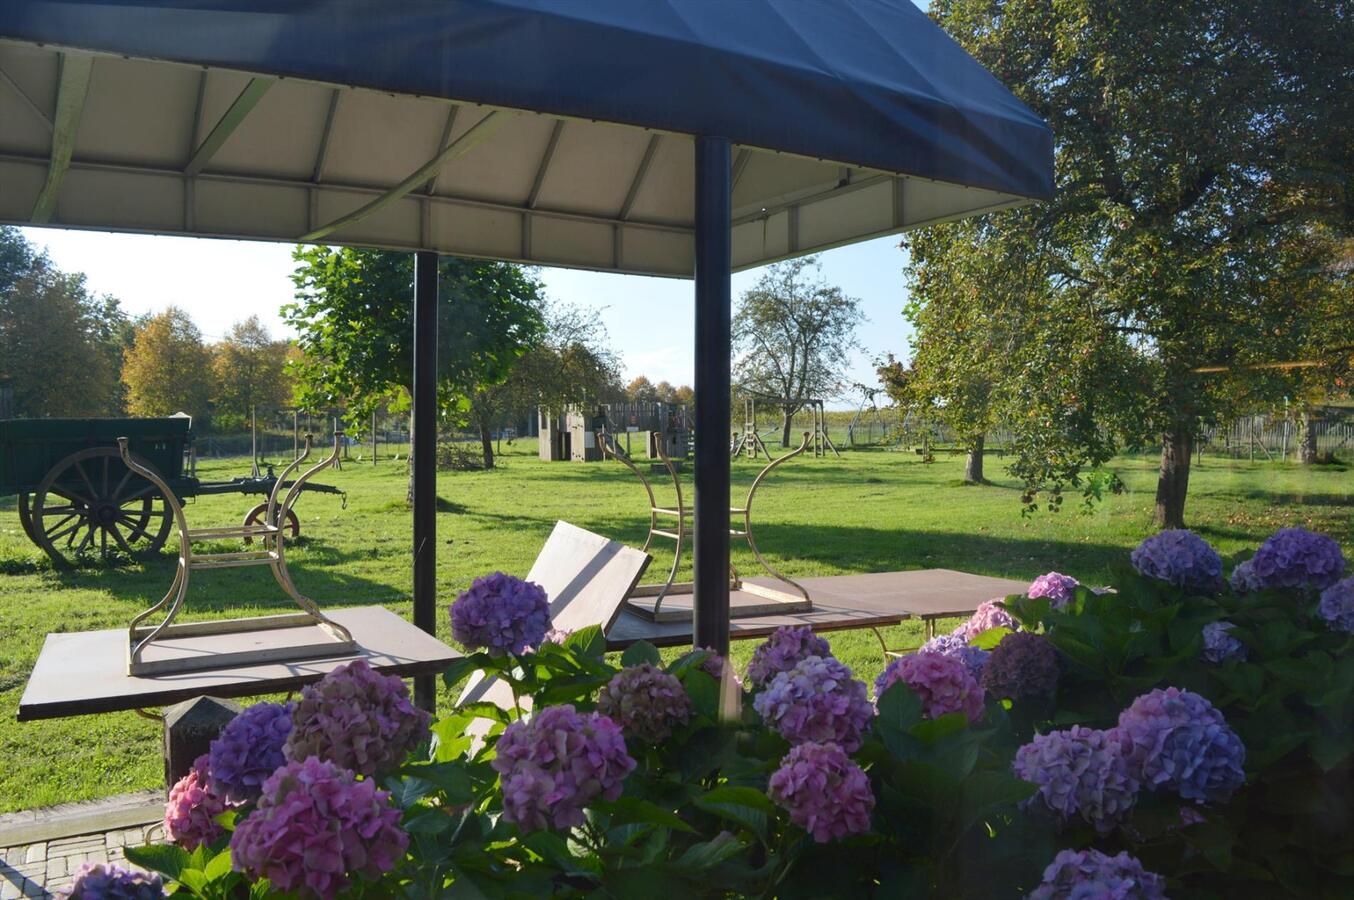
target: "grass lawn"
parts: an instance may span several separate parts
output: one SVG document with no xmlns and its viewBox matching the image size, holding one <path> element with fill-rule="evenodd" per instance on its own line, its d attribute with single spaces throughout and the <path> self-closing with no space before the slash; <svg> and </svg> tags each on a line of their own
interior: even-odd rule
<svg viewBox="0 0 1354 900">
<path fill-rule="evenodd" d="M 909 452 L 847 451 L 840 460 L 797 459 L 776 472 L 757 495 L 759 547 L 787 575 L 818 575 L 939 566 L 1026 580 L 1054 568 L 1094 583 L 1148 533 L 1156 464 L 1145 457 L 1120 459 L 1116 465 L 1129 490 L 1085 514 L 1074 510 L 1021 518 L 1016 485 L 995 458 L 988 461 L 991 486 L 961 487 L 961 460 L 946 456 L 929 466 Z M 46 632 L 124 627 L 133 614 L 161 597 L 173 576 L 173 556 L 118 569 L 53 570 L 21 532 L 13 497 L 0 498 L 0 812 L 153 787 L 162 779 L 158 726 L 130 712 L 24 724 L 14 721 L 18 701 Z M 532 441 L 518 441 L 494 472 L 442 473 L 439 482 L 439 591 L 446 604 L 476 575 L 498 569 L 523 575 L 558 518 L 639 546 L 645 535 L 644 494 L 632 476 L 616 464 L 540 463 Z M 354 462 L 319 479 L 349 491 L 346 511 L 335 496 L 307 495 L 299 505 L 304 538 L 288 555 L 297 585 L 325 606 L 381 604 L 410 615 L 410 515 L 404 500 L 408 472 L 403 464 L 384 461 L 374 467 Z M 1277 527 L 1300 524 L 1329 533 L 1354 552 L 1354 475 L 1341 465 L 1304 470 L 1294 465 L 1209 459 L 1192 476 L 1187 517 L 1224 555 L 1256 544 Z M 286 601 L 265 570 L 195 573 L 185 619 L 286 610 Z M 872 680 L 884 664 L 873 634 L 862 631 L 832 635 L 833 650 L 862 677 Z M 199 499 L 188 506 L 189 524 L 199 527 L 236 521 L 254 501 L 238 495 Z M 248 471 L 244 460 L 201 465 L 202 478 L 228 478 Z M 742 458 L 734 462 L 734 497 L 738 501 L 760 466 Z M 886 636 L 895 644 L 917 636 L 920 626 L 908 624 Z M 735 545 L 734 560 L 745 573 L 757 570 L 749 554 Z M 735 644 L 735 660 L 745 664 L 753 644 Z M 660 554 L 650 572 L 667 570 Z M 445 614 L 439 630 L 450 639 Z"/>
</svg>

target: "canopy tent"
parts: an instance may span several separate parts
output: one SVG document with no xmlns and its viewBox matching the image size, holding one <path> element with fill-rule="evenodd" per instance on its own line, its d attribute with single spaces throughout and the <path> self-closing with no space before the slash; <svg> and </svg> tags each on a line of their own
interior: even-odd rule
<svg viewBox="0 0 1354 900">
<path fill-rule="evenodd" d="M 421 251 L 416 266 L 415 620 L 432 627 L 433 478 L 430 430 L 416 427 L 434 415 L 435 252 L 696 279 L 696 573 L 698 642 L 722 646 L 727 640 L 727 478 L 730 270 L 1047 197 L 1053 188 L 1050 130 L 907 0 L 337 0 L 251 0 L 230 5 L 194 0 L 8 0 L 0 5 L 0 222 L 143 232 L 377 246 Z"/>
</svg>

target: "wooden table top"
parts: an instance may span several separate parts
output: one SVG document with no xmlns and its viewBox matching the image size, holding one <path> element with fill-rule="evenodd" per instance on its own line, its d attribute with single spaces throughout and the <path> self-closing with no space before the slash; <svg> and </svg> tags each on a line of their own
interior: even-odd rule
<svg viewBox="0 0 1354 900">
<path fill-rule="evenodd" d="M 362 657 L 376 670 L 404 677 L 439 673 L 461 654 L 382 606 L 335 609 L 326 614 L 351 630 L 359 645 L 358 652 L 330 658 L 242 666 L 148 677 L 126 675 L 127 629 L 48 635 L 19 704 L 18 719 L 24 721 L 162 706 L 204 695 L 228 698 L 290 691 L 319 680 L 331 670 Z"/>
</svg>

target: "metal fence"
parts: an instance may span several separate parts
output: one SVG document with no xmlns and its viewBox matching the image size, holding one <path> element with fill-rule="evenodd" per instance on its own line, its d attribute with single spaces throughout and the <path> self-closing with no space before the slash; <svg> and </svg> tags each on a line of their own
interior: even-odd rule
<svg viewBox="0 0 1354 900">
<path fill-rule="evenodd" d="M 1201 452 L 1219 453 L 1234 458 L 1261 459 L 1280 461 L 1298 458 L 1302 436 L 1300 423 L 1288 417 L 1259 415 L 1237 418 L 1231 423 L 1204 429 Z M 1313 433 L 1318 457 L 1340 454 L 1354 455 L 1354 421 L 1346 419 L 1315 419 L 1309 425 Z"/>
</svg>

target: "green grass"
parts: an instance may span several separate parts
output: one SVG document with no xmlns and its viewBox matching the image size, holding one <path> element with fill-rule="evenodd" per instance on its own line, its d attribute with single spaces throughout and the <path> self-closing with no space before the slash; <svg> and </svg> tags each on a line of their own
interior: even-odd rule
<svg viewBox="0 0 1354 900">
<path fill-rule="evenodd" d="M 844 453 L 841 460 L 796 459 L 776 472 L 757 495 L 758 543 L 771 561 L 792 576 L 939 567 L 1025 579 L 1055 568 L 1094 583 L 1148 533 L 1156 464 L 1144 457 L 1116 462 L 1129 490 L 1084 515 L 1074 510 L 1021 518 L 1017 487 L 994 457 L 987 462 L 993 485 L 960 487 L 961 460 L 947 456 L 928 466 L 911 453 L 873 450 Z M 165 592 L 175 565 L 170 555 L 126 568 L 54 571 L 21 534 L 13 498 L 0 498 L 0 812 L 156 786 L 161 778 L 158 726 L 129 712 L 22 724 L 13 719 L 23 687 L 46 633 L 119 627 Z M 506 453 L 498 472 L 442 473 L 439 483 L 438 588 L 444 605 L 476 575 L 497 569 L 523 575 L 558 518 L 639 546 L 646 531 L 643 493 L 630 474 L 613 464 L 539 463 L 531 441 L 520 441 Z M 288 555 L 297 585 L 327 606 L 380 603 L 410 615 L 410 514 L 404 502 L 407 474 L 403 464 L 384 461 L 375 468 L 354 462 L 320 479 L 349 490 L 346 511 L 335 496 L 307 495 L 300 504 L 304 538 Z M 1354 549 L 1349 507 L 1354 500 L 1354 475 L 1341 467 L 1315 468 L 1208 459 L 1193 475 L 1187 517 L 1223 554 L 1253 546 L 1279 526 L 1301 524 L 1327 532 Z M 198 573 L 192 580 L 187 618 L 283 611 L 285 600 L 264 570 Z M 869 630 L 832 635 L 834 651 L 862 676 L 872 679 L 884 662 Z M 236 522 L 254 500 L 230 495 L 197 500 L 187 507 L 190 525 Z M 742 458 L 734 462 L 734 499 L 739 500 L 760 467 Z M 248 462 L 236 460 L 202 466 L 205 478 L 226 478 L 245 473 Z M 915 643 L 919 628 L 914 624 L 888 630 L 891 644 Z M 748 553 L 735 547 L 734 560 L 744 572 L 756 571 Z M 745 664 L 753 645 L 736 644 L 734 658 Z M 651 571 L 667 571 L 661 555 Z"/>
</svg>

